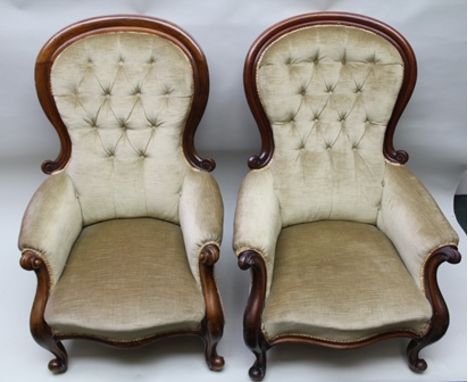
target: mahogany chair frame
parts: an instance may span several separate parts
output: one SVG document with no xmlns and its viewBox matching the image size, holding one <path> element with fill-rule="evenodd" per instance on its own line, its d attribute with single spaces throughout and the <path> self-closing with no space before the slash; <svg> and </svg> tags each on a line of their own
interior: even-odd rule
<svg viewBox="0 0 468 382">
<path fill-rule="evenodd" d="M 424 286 L 425 294 L 433 309 L 433 313 L 428 329 L 424 335 L 409 331 L 387 331 L 361 341 L 343 343 L 299 336 L 283 335 L 269 342 L 261 329 L 262 317 L 266 296 L 267 271 L 263 257 L 257 251 L 249 249 L 239 253 L 238 266 L 244 270 L 251 269 L 252 281 L 249 297 L 244 314 L 244 341 L 257 358 L 249 371 L 250 378 L 258 382 L 264 378 L 266 371 L 266 351 L 273 346 L 284 343 L 304 343 L 338 349 L 348 349 L 362 347 L 383 340 L 396 337 L 407 337 L 411 339 L 407 348 L 407 358 L 410 369 L 416 372 L 423 372 L 427 367 L 426 361 L 419 357 L 420 350 L 441 338 L 445 333 L 449 324 L 449 313 L 437 282 L 437 268 L 444 262 L 455 264 L 460 262 L 461 256 L 455 246 L 444 246 L 429 254 L 424 265 Z M 342 12 L 319 12 L 301 15 L 284 20 L 274 25 L 261 34 L 252 45 L 246 57 L 244 69 L 244 87 L 247 101 L 258 126 L 261 138 L 261 153 L 249 158 L 248 164 L 251 169 L 259 169 L 267 165 L 272 158 L 275 146 L 271 126 L 260 99 L 257 87 L 256 74 L 259 59 L 270 44 L 289 32 L 314 25 L 340 25 L 351 26 L 370 31 L 386 39 L 397 49 L 402 58 L 404 66 L 403 82 L 385 133 L 383 148 L 384 157 L 389 161 L 399 165 L 406 163 L 409 157 L 406 151 L 394 149 L 393 138 L 397 123 L 412 94 L 417 79 L 417 67 L 415 55 L 409 43 L 399 32 L 382 22 L 365 16 Z"/>
<path fill-rule="evenodd" d="M 209 76 L 206 58 L 197 43 L 184 31 L 175 25 L 163 20 L 149 17 L 132 15 L 116 15 L 87 19 L 79 22 L 65 28 L 53 36 L 40 51 L 36 60 L 35 79 L 38 97 L 45 113 L 57 132 L 60 142 L 61 149 L 56 159 L 43 162 L 42 169 L 44 173 L 49 174 L 64 168 L 70 158 L 72 145 L 67 129 L 61 118 L 51 91 L 51 69 L 56 58 L 69 45 L 84 37 L 96 34 L 120 31 L 130 31 L 154 34 L 169 40 L 178 46 L 188 58 L 193 69 L 194 93 L 191 108 L 183 133 L 183 151 L 186 159 L 191 166 L 209 172 L 215 168 L 215 161 L 211 159 L 202 159 L 197 153 L 194 147 L 194 135 L 205 109 L 209 92 Z M 68 363 L 68 357 L 61 340 L 75 338 L 82 338 L 97 341 L 117 347 L 136 347 L 148 344 L 162 337 L 181 335 L 195 335 L 201 337 L 204 343 L 206 363 L 211 370 L 218 371 L 224 367 L 224 359 L 217 354 L 217 345 L 223 334 L 224 326 L 224 316 L 214 276 L 214 266 L 219 258 L 219 246 L 209 243 L 202 248 L 199 258 L 199 270 L 205 306 L 205 315 L 197 330 L 167 333 L 133 341 L 116 341 L 101 337 L 78 335 L 56 335 L 44 319 L 44 312 L 49 296 L 51 285 L 48 267 L 40 255 L 30 250 L 23 251 L 20 261 L 21 267 L 27 270 L 33 270 L 37 276 L 38 283 L 30 317 L 30 327 L 32 335 L 36 342 L 55 356 L 49 363 L 49 369 L 56 374 L 66 372 Z"/>
</svg>

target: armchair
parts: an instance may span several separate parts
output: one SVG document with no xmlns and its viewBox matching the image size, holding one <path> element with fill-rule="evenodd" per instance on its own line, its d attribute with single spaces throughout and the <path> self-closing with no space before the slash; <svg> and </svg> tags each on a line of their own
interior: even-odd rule
<svg viewBox="0 0 468 382">
<path fill-rule="evenodd" d="M 378 21 L 354 14 L 329 12 L 302 15 L 280 22 L 263 33 L 254 43 L 247 56 L 244 71 L 244 84 L 247 100 L 258 125 L 262 142 L 261 154 L 249 158 L 250 172 L 242 183 L 235 217 L 233 245 L 241 269 L 251 269 L 253 279 L 244 317 L 244 340 L 257 358 L 248 373 L 253 380 L 262 380 L 266 371 L 266 352 L 270 347 L 287 342 L 300 342 L 340 349 L 354 348 L 392 337 L 407 337 L 411 339 L 407 349 L 409 367 L 416 372 L 424 371 L 428 365 L 419 356 L 420 349 L 444 336 L 450 317 L 437 284 L 436 271 L 441 262 L 458 263 L 457 236 L 426 189 L 405 166 L 409 154 L 393 148 L 393 134 L 399 118 L 411 96 L 416 80 L 416 60 L 410 45 L 397 31 Z"/>
<path fill-rule="evenodd" d="M 44 162 L 42 168 L 49 176 L 34 195 L 25 213 L 19 239 L 22 267 L 37 273 L 38 285 L 30 319 L 31 332 L 37 343 L 55 355 L 48 368 L 56 374 L 67 370 L 67 354 L 61 340 L 73 338 L 86 338 L 121 347 L 141 346 L 163 336 L 183 334 L 200 336 L 204 340 L 206 361 L 211 370 L 221 370 L 225 362 L 215 349 L 223 333 L 224 319 L 213 271 L 219 255 L 223 221 L 223 204 L 216 181 L 208 172 L 215 168 L 214 160 L 200 159 L 194 148 L 194 134 L 208 99 L 208 67 L 203 53 L 193 40 L 179 28 L 165 21 L 139 16 L 110 16 L 81 21 L 60 31 L 47 42 L 38 55 L 35 75 L 39 100 L 60 138 L 61 150 L 56 160 Z"/>
</svg>

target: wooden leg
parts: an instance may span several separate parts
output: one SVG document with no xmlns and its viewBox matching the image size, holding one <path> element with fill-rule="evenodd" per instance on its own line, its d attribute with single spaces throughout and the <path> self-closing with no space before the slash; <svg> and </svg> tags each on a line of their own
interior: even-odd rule
<svg viewBox="0 0 468 382">
<path fill-rule="evenodd" d="M 224 366 L 224 358 L 217 353 L 217 345 L 219 341 L 220 337 L 215 337 L 208 334 L 204 336 L 205 350 L 205 356 L 206 362 L 210 370 L 215 371 L 221 371 Z"/>
<path fill-rule="evenodd" d="M 264 377 L 266 373 L 266 353 L 268 345 L 261 329 L 261 317 L 265 303 L 266 291 L 266 270 L 265 263 L 261 255 L 254 251 L 248 250 L 240 254 L 238 260 L 239 267 L 244 270 L 251 269 L 252 273 L 252 284 L 249 297 L 244 314 L 244 340 L 247 346 L 251 349 L 257 359 L 249 370 L 249 375 L 252 380 L 257 381 L 261 381 Z"/>
<path fill-rule="evenodd" d="M 266 372 L 266 350 L 261 350 L 259 351 L 253 350 L 254 355 L 255 353 L 256 359 L 254 363 L 249 370 L 249 374 L 250 378 L 254 381 L 261 381 L 264 379 Z"/>
<path fill-rule="evenodd" d="M 461 262 L 461 256 L 456 247 L 450 246 L 446 246 L 437 250 L 431 254 L 426 262 L 424 270 L 424 278 L 426 295 L 432 306 L 433 310 L 433 316 L 432 316 L 429 329 L 425 335 L 411 340 L 407 348 L 407 352 L 408 362 L 410 369 L 416 372 L 422 372 L 427 369 L 427 364 L 425 360 L 419 357 L 419 352 L 425 347 L 439 340 L 445 334 L 449 324 L 449 313 L 445 302 L 438 286 L 437 279 L 437 270 L 441 263 L 446 261 L 453 264 Z"/>
<path fill-rule="evenodd" d="M 53 334 L 51 329 L 44 319 L 44 312 L 49 295 L 50 279 L 48 271 L 42 258 L 32 251 L 26 251 L 21 255 L 20 265 L 27 270 L 34 270 L 36 274 L 38 282 L 36 293 L 30 317 L 30 327 L 32 336 L 38 344 L 52 353 L 56 357 L 48 363 L 49 370 L 55 374 L 63 373 L 67 370 L 68 358 L 66 351 L 63 345 Z"/>
<path fill-rule="evenodd" d="M 220 300 L 214 277 L 214 265 L 219 258 L 219 248 L 213 244 L 208 244 L 201 251 L 199 262 L 200 277 L 203 291 L 206 309 L 206 313 L 202 325 L 203 338 L 205 345 L 205 356 L 208 367 L 213 371 L 219 371 L 223 369 L 224 365 L 224 358 L 217 354 L 217 345 L 223 335 L 224 323 L 224 317 Z"/>
</svg>

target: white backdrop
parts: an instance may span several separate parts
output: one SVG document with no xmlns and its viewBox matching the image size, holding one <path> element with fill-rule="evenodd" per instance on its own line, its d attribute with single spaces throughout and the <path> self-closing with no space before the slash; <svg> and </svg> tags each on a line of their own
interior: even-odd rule
<svg viewBox="0 0 468 382">
<path fill-rule="evenodd" d="M 55 132 L 46 119 L 36 98 L 33 73 L 36 54 L 49 37 L 64 26 L 84 18 L 117 13 L 138 13 L 166 19 L 179 25 L 195 38 L 206 54 L 210 70 L 211 89 L 208 106 L 197 135 L 197 146 L 202 155 L 214 157 L 219 162 L 215 174 L 221 186 L 226 209 L 224 242 L 217 272 L 227 317 L 226 334 L 220 346 L 228 364 L 222 375 L 206 372 L 197 341 L 164 341 L 162 345 L 138 352 L 118 353 L 96 345 L 78 342 L 66 343 L 71 356 L 69 372 L 60 380 L 115 381 L 137 376 L 142 380 L 219 380 L 242 381 L 253 358 L 241 341 L 241 313 L 247 297 L 249 276 L 239 271 L 231 250 L 233 208 L 238 187 L 245 172 L 247 156 L 259 150 L 259 136 L 243 94 L 242 75 L 244 57 L 252 41 L 270 25 L 287 17 L 311 11 L 340 10 L 361 13 L 387 22 L 401 32 L 413 46 L 418 60 L 419 74 L 415 92 L 397 128 L 395 146 L 411 153 L 409 165 L 430 189 L 461 236 L 461 253 L 466 256 L 466 238 L 453 217 L 452 196 L 460 177 L 466 171 L 466 2 L 462 0 L 268 0 L 158 0 L 99 0 L 40 0 L 0 0 L 0 115 L 2 119 L 0 141 L 0 250 L 2 254 L 4 275 L 0 279 L 0 336 L 5 354 L 0 353 L 0 372 L 9 376 L 0 380 L 51 380 L 45 365 L 50 357 L 32 341 L 27 329 L 27 318 L 35 286 L 34 276 L 19 269 L 16 242 L 21 217 L 27 202 L 43 177 L 38 169 L 42 160 L 55 158 L 59 144 Z M 430 368 L 424 376 L 417 376 L 407 369 L 399 349 L 404 342 L 383 343 L 370 348 L 344 353 L 306 347 L 291 347 L 272 351 L 267 380 L 310 380 L 314 375 L 319 380 L 462 380 L 466 378 L 466 266 L 465 260 L 459 267 L 443 266 L 439 277 L 452 313 L 452 324 L 444 340 L 425 350 Z"/>
</svg>

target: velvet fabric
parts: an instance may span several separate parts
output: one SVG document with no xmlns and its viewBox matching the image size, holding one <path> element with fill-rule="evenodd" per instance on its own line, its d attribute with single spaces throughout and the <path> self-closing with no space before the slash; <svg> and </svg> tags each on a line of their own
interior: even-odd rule
<svg viewBox="0 0 468 382">
<path fill-rule="evenodd" d="M 179 205 L 179 219 L 184 241 L 185 249 L 192 272 L 200 287 L 201 287 L 199 276 L 199 256 L 204 246 L 211 243 L 220 247 L 223 233 L 223 203 L 220 191 L 218 185 L 213 177 L 208 173 L 203 171 L 193 170 L 188 172 L 183 184 Z"/>
<path fill-rule="evenodd" d="M 298 335 L 341 342 L 349 342 L 361 340 L 391 330 L 409 330 L 420 335 L 425 331 L 432 313 L 431 307 L 422 292 L 417 287 L 392 244 L 384 234 L 373 225 L 342 221 L 320 221 L 312 223 L 295 225 L 283 229 L 278 239 L 272 287 L 263 315 L 264 331 L 269 340 L 281 335 Z"/>
<path fill-rule="evenodd" d="M 26 210 L 22 223 L 19 238 L 19 247 L 21 251 L 32 250 L 45 261 L 49 275 L 52 288 L 61 275 L 71 249 L 82 228 L 82 220 L 81 209 L 75 193 L 75 189 L 69 176 L 62 172 L 53 175 L 46 179 L 34 194 Z"/>
<path fill-rule="evenodd" d="M 258 61 L 257 72 L 257 86 L 260 99 L 270 122 L 275 142 L 275 152 L 269 167 L 273 177 L 275 190 L 281 206 L 283 224 L 287 225 L 324 219 L 339 219 L 376 223 L 377 209 L 381 198 L 384 163 L 382 149 L 385 131 L 402 83 L 403 67 L 401 56 L 393 45 L 377 34 L 353 27 L 324 25 L 303 28 L 289 33 L 272 42 Z"/>
<path fill-rule="evenodd" d="M 178 223 L 178 209 L 179 193 L 185 176 L 190 167 L 184 158 L 181 145 L 182 133 L 191 106 L 193 94 L 193 72 L 191 64 L 183 51 L 169 40 L 152 34 L 129 32 L 116 32 L 93 35 L 82 38 L 64 49 L 54 61 L 51 74 L 51 87 L 60 115 L 66 126 L 72 141 L 72 156 L 65 170 L 72 179 L 80 202 L 85 225 L 112 218 L 149 216 Z"/>
<path fill-rule="evenodd" d="M 449 223 L 435 201 L 421 182 L 404 166 L 396 166 L 387 164 L 385 168 L 384 184 L 381 208 L 378 215 L 377 225 L 389 238 L 393 243 L 406 266 L 421 290 L 424 290 L 423 272 L 426 259 L 435 250 L 446 245 L 458 246 L 458 236 Z"/>
<path fill-rule="evenodd" d="M 267 270 L 267 294 L 271 284 L 271 277 L 274 265 L 275 249 L 278 236 L 281 230 L 282 223 L 280 207 L 278 199 L 274 191 L 272 174 L 268 171 L 250 171 L 243 181 L 239 191 L 234 223 L 233 246 L 234 250 L 237 256 L 243 251 L 248 249 L 256 251 L 262 255 L 265 261 Z"/>
<path fill-rule="evenodd" d="M 88 226 L 83 229 L 72 250 L 62 276 L 52 292 L 46 307 L 45 319 L 56 334 L 69 334 L 89 335 L 121 341 L 134 340 L 162 333 L 167 333 L 180 330 L 197 330 L 204 315 L 204 303 L 202 295 L 190 270 L 185 252 L 182 234 L 179 226 L 171 223 L 149 218 L 112 220 Z"/>
</svg>

